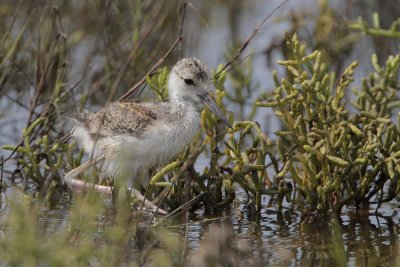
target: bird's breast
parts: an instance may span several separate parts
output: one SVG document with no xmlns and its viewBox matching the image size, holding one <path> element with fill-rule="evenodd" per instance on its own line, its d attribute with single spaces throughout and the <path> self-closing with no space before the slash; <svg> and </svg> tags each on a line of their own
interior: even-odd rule
<svg viewBox="0 0 400 267">
<path fill-rule="evenodd" d="M 190 144 L 200 127 L 200 116 L 194 112 L 192 113 L 188 113 L 174 119 L 169 122 L 162 120 L 159 121 L 149 129 L 149 133 L 145 138 L 147 139 L 149 150 L 148 152 L 156 157 L 157 165 L 165 164 Z"/>
</svg>

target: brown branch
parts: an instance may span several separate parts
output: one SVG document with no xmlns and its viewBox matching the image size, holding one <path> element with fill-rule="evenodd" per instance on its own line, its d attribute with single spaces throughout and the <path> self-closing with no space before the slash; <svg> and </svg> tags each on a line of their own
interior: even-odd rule
<svg viewBox="0 0 400 267">
<path fill-rule="evenodd" d="M 229 66 L 236 60 L 247 47 L 255 36 L 257 35 L 259 31 L 273 14 L 285 4 L 288 0 L 284 0 L 284 1 L 271 11 L 258 25 L 253 31 L 246 41 L 242 43 L 242 44 L 235 52 L 228 61 L 218 73 L 216 73 L 216 77 L 217 77 Z"/>
<path fill-rule="evenodd" d="M 118 75 L 113 84 L 111 89 L 110 98 L 114 95 L 117 89 L 117 88 L 121 81 L 123 77 L 126 73 L 130 64 L 137 53 L 137 52 L 139 48 L 143 42 L 150 34 L 158 21 L 157 19 L 154 19 L 147 28 L 144 32 L 141 39 L 139 39 L 130 52 L 126 60 L 118 73 Z M 156 18 L 159 17 L 163 10 L 162 5 L 159 10 L 157 12 L 155 16 Z"/>
<path fill-rule="evenodd" d="M 168 51 L 162 56 L 152 68 L 148 71 L 144 77 L 131 88 L 122 96 L 118 100 L 121 101 L 125 100 L 142 85 L 146 82 L 146 77 L 150 75 L 164 62 L 166 58 L 176 47 L 182 40 L 183 38 L 183 28 L 186 10 L 187 2 L 184 2 L 183 7 L 183 12 L 180 26 L 179 35 Z"/>
<path fill-rule="evenodd" d="M 154 226 L 154 227 L 158 226 L 161 222 L 174 215 L 179 211 L 182 210 L 186 210 L 188 209 L 198 202 L 198 201 L 207 193 L 203 192 L 201 193 L 190 200 L 184 203 L 173 211 L 158 221 Z"/>
<path fill-rule="evenodd" d="M 25 0 L 21 0 L 18 4 L 18 5 L 13 15 L 11 23 L 5 35 L 4 36 L 0 49 L 0 51 L 2 51 L 4 47 L 4 45 L 13 27 L 16 20 L 17 15 L 24 1 Z"/>
</svg>

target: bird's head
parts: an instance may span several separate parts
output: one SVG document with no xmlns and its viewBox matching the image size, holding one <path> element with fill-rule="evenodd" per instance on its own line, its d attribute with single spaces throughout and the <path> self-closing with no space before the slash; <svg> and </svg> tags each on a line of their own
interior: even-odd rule
<svg viewBox="0 0 400 267">
<path fill-rule="evenodd" d="M 207 105 L 230 129 L 232 127 L 229 122 L 217 106 L 209 91 L 211 82 L 207 68 L 199 59 L 193 58 L 183 58 L 176 63 L 171 72 L 169 79 L 169 89 L 171 101 L 181 101 L 194 106 L 198 109 L 202 108 L 202 104 Z"/>
</svg>

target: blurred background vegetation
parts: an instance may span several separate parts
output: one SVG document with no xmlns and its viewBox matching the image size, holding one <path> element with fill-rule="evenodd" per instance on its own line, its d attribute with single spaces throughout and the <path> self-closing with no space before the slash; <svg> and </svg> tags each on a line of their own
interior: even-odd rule
<svg viewBox="0 0 400 267">
<path fill-rule="evenodd" d="M 183 1 L 96 1 L 62 1 L 1 1 L 0 6 L 0 142 L 3 146 L 1 172 L 0 263 L 12 266 L 142 266 L 262 266 L 266 263 L 279 266 L 298 265 L 336 266 L 396 266 L 400 264 L 399 226 L 400 160 L 399 88 L 400 42 L 400 1 L 287 1 L 259 31 L 246 49 L 223 71 L 222 66 L 245 42 L 261 20 L 279 4 L 272 1 L 188 1 L 185 9 Z M 187 150 L 153 176 L 148 187 L 142 189 L 150 199 L 173 214 L 164 218 L 138 211 L 135 198 L 118 212 L 113 209 L 109 198 L 89 192 L 74 195 L 61 183 L 61 177 L 68 171 L 80 165 L 86 158 L 69 137 L 67 118 L 84 109 L 97 110 L 109 102 L 127 97 L 126 92 L 134 91 L 128 97 L 146 101 L 154 97 L 165 102 L 168 70 L 182 56 L 198 56 L 212 69 L 216 101 L 234 124 L 234 130 L 226 130 L 206 109 L 202 114 L 202 130 Z M 94 180 L 97 176 L 94 169 L 81 178 Z M 182 39 L 180 33 L 183 13 Z"/>
</svg>

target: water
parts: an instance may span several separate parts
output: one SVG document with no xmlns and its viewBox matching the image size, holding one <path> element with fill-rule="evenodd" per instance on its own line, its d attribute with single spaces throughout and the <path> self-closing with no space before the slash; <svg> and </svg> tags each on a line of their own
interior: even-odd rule
<svg viewBox="0 0 400 267">
<path fill-rule="evenodd" d="M 167 230 L 186 240 L 191 259 L 202 253 L 204 249 L 217 242 L 219 247 L 227 251 L 235 251 L 239 248 L 247 257 L 238 260 L 243 264 L 245 259 L 252 259 L 254 264 L 260 261 L 271 266 L 398 266 L 399 262 L 400 223 L 399 204 L 390 203 L 386 204 L 380 209 L 379 213 L 375 213 L 375 206 L 358 210 L 345 209 L 339 219 L 335 216 L 327 218 L 325 222 L 303 222 L 300 213 L 291 211 L 288 205 L 280 212 L 273 208 L 263 208 L 259 215 L 252 212 L 245 206 L 243 195 L 233 207 L 212 215 L 205 214 L 201 211 L 191 214 L 187 223 L 184 215 L 173 216 L 165 225 Z M 39 219 L 40 233 L 45 234 L 51 234 L 68 228 L 71 214 L 63 195 L 56 197 L 41 209 Z M 114 223 L 104 225 L 99 222 L 98 242 L 102 242 L 102 233 L 108 229 L 112 230 Z M 131 248 L 133 255 L 138 252 L 135 238 Z M 151 243 L 157 240 L 157 235 L 150 240 L 145 242 Z M 4 216 L 0 216 L 0 225 L 3 225 Z"/>
<path fill-rule="evenodd" d="M 183 238 L 193 260 L 202 250 L 213 235 L 220 237 L 218 245 L 236 253 L 238 249 L 247 257 L 238 260 L 238 264 L 249 260 L 273 266 L 400 266 L 400 226 L 399 201 L 395 200 L 382 206 L 376 214 L 374 206 L 358 210 L 345 209 L 338 220 L 334 215 L 324 223 L 316 222 L 304 222 L 301 213 L 291 210 L 291 205 L 287 204 L 281 212 L 272 207 L 268 207 L 269 197 L 263 200 L 265 207 L 258 216 L 246 204 L 246 195 L 241 193 L 233 207 L 212 215 L 199 211 L 189 217 L 188 222 L 184 215 L 173 218 L 167 223 L 167 229 Z M 204 60 L 206 64 L 212 67 L 225 61 L 224 52 L 237 41 L 246 39 L 254 28 L 278 3 L 274 1 L 253 0 L 236 3 L 239 1 L 193 1 L 194 9 L 189 9 L 186 17 L 183 46 L 179 54 L 186 56 L 195 56 Z M 269 90 L 273 87 L 271 80 L 271 70 L 280 67 L 275 65 L 269 67 L 264 52 L 290 24 L 286 22 L 276 24 L 274 20 L 288 14 L 292 10 L 303 8 L 311 13 L 318 11 L 314 1 L 289 1 L 261 30 L 244 53 L 254 55 L 253 72 L 254 96 Z M 1 92 L 0 107 L 1 130 L 0 145 L 17 143 L 27 115 L 27 110 L 14 103 Z M 64 196 L 60 196 L 51 201 L 40 210 L 39 224 L 41 232 L 49 234 L 68 228 L 70 221 L 70 206 Z M 73 66 L 71 74 L 73 80 L 78 80 L 89 54 L 95 47 L 95 36 L 89 33 L 76 48 L 72 55 Z M 257 114 L 256 120 L 260 121 L 266 132 L 271 133 L 280 128 L 278 122 L 268 123 L 265 118 L 272 115 L 272 111 L 266 109 L 264 114 Z M 2 228 L 10 208 L 2 195 L 0 218 L 0 228 Z M 364 46 L 371 50 L 371 42 L 363 42 L 360 49 L 355 49 L 344 63 L 349 63 L 355 58 L 359 58 Z M 27 102 L 28 97 L 20 92 L 11 88 L 5 93 L 12 98 L 21 98 L 22 102 Z M 368 59 L 363 59 L 358 76 L 370 69 Z M 91 63 L 94 67 L 90 70 L 95 72 L 96 67 L 104 61 L 99 55 Z M 206 156 L 196 166 L 200 169 L 207 165 Z M 5 193 L 10 197 L 16 190 L 10 187 Z M 13 166 L 11 162 L 6 166 L 5 173 L 13 170 Z M 332 5 L 340 9 L 341 1 L 334 1 Z M 274 61 L 282 56 L 276 52 L 272 57 Z M 28 194 L 34 195 L 36 190 L 30 189 Z M 8 152 L 2 150 L 0 155 L 7 156 Z M 229 242 L 223 239 L 224 235 L 229 237 Z M 244 111 L 249 112 L 250 106 Z M 353 15 L 359 15 L 355 10 Z"/>
</svg>

